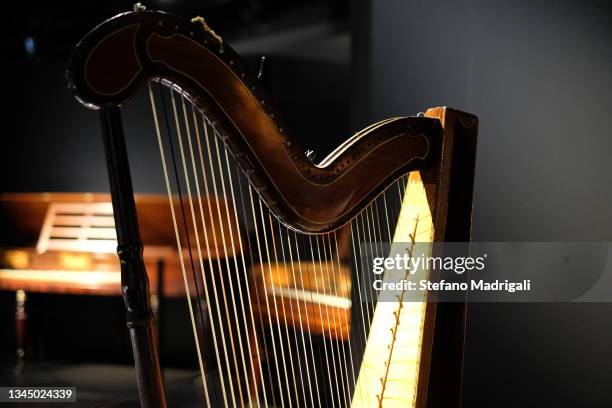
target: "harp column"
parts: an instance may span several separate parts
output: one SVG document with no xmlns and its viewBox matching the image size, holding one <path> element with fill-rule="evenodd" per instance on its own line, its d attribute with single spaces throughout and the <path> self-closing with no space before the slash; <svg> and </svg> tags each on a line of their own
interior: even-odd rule
<svg viewBox="0 0 612 408">
<path fill-rule="evenodd" d="M 120 112 L 118 107 L 105 107 L 100 109 L 100 117 L 112 198 L 112 202 L 118 242 L 117 252 L 121 262 L 121 282 L 123 295 L 127 310 L 127 322 L 132 344 L 141 405 L 145 407 L 166 407 L 158 350 L 156 325 L 150 303 L 148 279 L 142 256 L 143 247 L 139 232 L 130 171 Z"/>
</svg>

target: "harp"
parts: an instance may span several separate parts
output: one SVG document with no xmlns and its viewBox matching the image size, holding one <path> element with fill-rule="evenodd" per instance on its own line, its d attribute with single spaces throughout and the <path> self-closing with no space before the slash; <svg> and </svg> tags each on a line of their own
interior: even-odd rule
<svg viewBox="0 0 612 408">
<path fill-rule="evenodd" d="M 106 20 L 83 38 L 72 55 L 67 72 L 68 88 L 80 102 L 100 113 L 122 270 L 122 284 L 142 406 L 159 407 L 166 405 L 158 354 L 155 323 L 151 312 L 120 110 L 140 91 L 147 96 L 167 192 L 186 291 L 198 361 L 203 406 L 263 406 L 390 407 L 459 406 L 466 303 L 437 303 L 431 293 L 416 301 L 380 302 L 372 286 L 371 259 L 386 256 L 381 242 L 405 243 L 408 249 L 419 242 L 469 241 L 477 123 L 475 116 L 448 108 L 427 109 L 424 116 L 393 118 L 379 122 L 350 137 L 320 163 L 312 163 L 262 89 L 262 85 L 232 49 L 200 18 L 190 20 L 166 13 L 139 9 Z M 223 197 L 224 206 L 206 206 L 205 196 Z"/>
</svg>

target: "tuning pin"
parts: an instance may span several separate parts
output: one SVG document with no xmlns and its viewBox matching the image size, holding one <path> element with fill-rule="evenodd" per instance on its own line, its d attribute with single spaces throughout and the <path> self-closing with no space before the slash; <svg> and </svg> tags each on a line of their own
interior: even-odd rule
<svg viewBox="0 0 612 408">
<path fill-rule="evenodd" d="M 305 153 L 306 157 L 313 163 L 316 157 L 316 152 L 315 154 L 314 150 L 307 150 Z"/>
<path fill-rule="evenodd" d="M 133 5 L 133 11 L 137 12 L 141 12 L 146 10 L 146 6 L 139 2 L 138 2 Z"/>
<path fill-rule="evenodd" d="M 259 70 L 258 71 L 257 78 L 261 80 L 263 77 L 263 73 L 264 65 L 266 58 L 265 56 L 262 56 L 260 62 Z"/>
</svg>

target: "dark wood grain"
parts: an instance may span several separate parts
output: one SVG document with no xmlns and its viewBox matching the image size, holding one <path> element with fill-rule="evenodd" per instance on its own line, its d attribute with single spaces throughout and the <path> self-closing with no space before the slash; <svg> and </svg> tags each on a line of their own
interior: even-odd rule
<svg viewBox="0 0 612 408">
<path fill-rule="evenodd" d="M 443 133 L 439 120 L 423 117 L 411 117 L 390 119 L 374 125 L 350 138 L 316 166 L 306 157 L 304 148 L 298 144 L 261 88 L 260 80 L 250 74 L 236 53 L 227 45 L 222 46 L 199 26 L 179 17 L 157 12 L 133 12 L 118 16 L 100 25 L 81 41 L 72 58 L 68 72 L 69 87 L 79 100 L 91 107 L 117 106 L 126 103 L 148 80 L 163 79 L 178 86 L 187 93 L 196 106 L 216 121 L 215 125 L 227 135 L 226 143 L 270 208 L 290 227 L 303 232 L 325 232 L 339 228 L 357 214 L 392 182 L 408 171 L 428 168 L 438 161 L 436 155 L 440 150 Z"/>
</svg>

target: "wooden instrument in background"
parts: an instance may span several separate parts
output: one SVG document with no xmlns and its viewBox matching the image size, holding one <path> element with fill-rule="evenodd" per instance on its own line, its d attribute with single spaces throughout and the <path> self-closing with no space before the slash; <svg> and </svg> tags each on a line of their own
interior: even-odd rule
<svg viewBox="0 0 612 408">
<path fill-rule="evenodd" d="M 0 250 L 0 290 L 83 295 L 121 295 L 120 265 L 116 256 L 116 235 L 110 194 L 96 193 L 9 193 L 0 195 L 0 222 L 4 228 Z M 149 194 L 136 196 L 135 200 L 144 247 L 143 255 L 154 298 L 162 291 L 165 297 L 180 298 L 185 296 L 185 290 L 180 270 L 178 253 L 174 244 L 171 216 L 166 196 Z M 216 200 L 210 205 L 223 207 L 226 203 L 222 200 Z M 163 282 L 158 282 L 160 262 L 163 269 Z M 220 247 L 220 256 L 234 256 L 233 252 L 226 254 Z M 236 230 L 237 226 L 233 223 L 230 227 Z"/>
<path fill-rule="evenodd" d="M 392 118 L 376 123 L 349 138 L 320 163 L 312 163 L 264 91 L 261 81 L 251 74 L 238 55 L 200 17 L 190 20 L 164 13 L 140 9 L 108 19 L 83 38 L 73 53 L 67 74 L 69 89 L 80 102 L 100 113 L 110 180 L 124 292 L 142 405 L 153 408 L 166 405 L 158 357 L 155 325 L 149 301 L 149 285 L 145 271 L 120 110 L 139 90 L 148 94 L 168 199 L 186 293 L 195 291 L 197 298 L 188 300 L 200 371 L 203 406 L 260 406 L 391 407 L 458 406 L 460 399 L 465 303 L 438 303 L 428 293 L 416 301 L 405 301 L 402 295 L 392 302 L 380 302 L 372 286 L 371 258 L 387 256 L 381 242 L 393 242 L 409 251 L 417 242 L 469 241 L 477 123 L 475 116 L 448 108 L 429 108 L 423 117 Z M 211 207 L 209 197 L 221 197 L 228 205 Z M 235 256 L 205 256 L 222 250 Z"/>
</svg>

